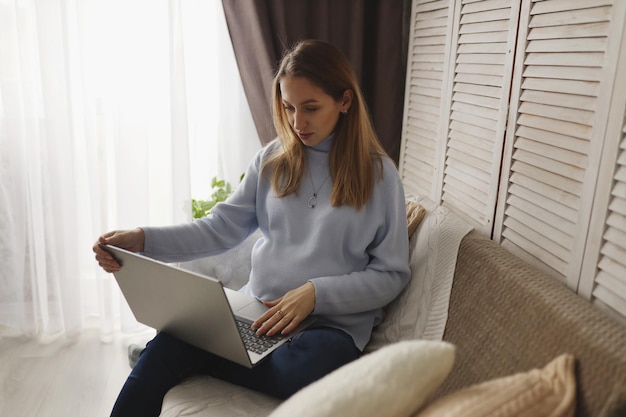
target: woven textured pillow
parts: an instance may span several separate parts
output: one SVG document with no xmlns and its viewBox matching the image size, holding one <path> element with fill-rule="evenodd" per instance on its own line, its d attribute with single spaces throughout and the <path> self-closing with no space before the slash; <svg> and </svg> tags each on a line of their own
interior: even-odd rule
<svg viewBox="0 0 626 417">
<path fill-rule="evenodd" d="M 423 196 L 407 199 L 407 217 L 417 217 L 424 216 L 410 240 L 410 257 L 411 279 L 407 286 L 385 309 L 385 319 L 374 329 L 370 341 L 366 347 L 366 352 L 370 352 L 394 342 L 416 339 L 442 340 L 447 319 L 449 302 L 459 245 L 464 236 L 473 228 L 447 208 L 436 204 L 431 200 Z"/>
<path fill-rule="evenodd" d="M 574 417 L 576 386 L 574 368 L 574 356 L 565 353 L 552 361 L 543 368 L 496 379 L 462 389 L 434 401 L 414 417 Z"/>
</svg>

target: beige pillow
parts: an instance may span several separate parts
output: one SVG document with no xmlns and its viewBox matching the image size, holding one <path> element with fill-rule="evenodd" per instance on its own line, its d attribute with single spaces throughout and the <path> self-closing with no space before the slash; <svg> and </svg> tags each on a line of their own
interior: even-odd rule
<svg viewBox="0 0 626 417">
<path fill-rule="evenodd" d="M 447 342 L 427 341 L 418 340 L 401 342 L 387 346 L 347 364 L 299 391 L 283 403 L 269 417 L 364 417 L 368 416 L 383 417 L 407 417 L 419 409 L 434 393 L 452 369 L 455 353 L 455 347 Z"/>
<path fill-rule="evenodd" d="M 575 409 L 575 395 L 576 387 L 574 369 L 574 356 L 567 354 L 563 354 L 555 359 L 543 368 L 492 380 L 457 391 L 434 401 L 414 417 L 557 417 L 573 417 Z"/>
<path fill-rule="evenodd" d="M 426 209 L 420 204 L 414 201 L 408 200 L 406 202 L 406 210 L 408 230 L 408 235 L 409 239 L 411 238 L 417 229 L 423 219 L 427 213 Z"/>
</svg>

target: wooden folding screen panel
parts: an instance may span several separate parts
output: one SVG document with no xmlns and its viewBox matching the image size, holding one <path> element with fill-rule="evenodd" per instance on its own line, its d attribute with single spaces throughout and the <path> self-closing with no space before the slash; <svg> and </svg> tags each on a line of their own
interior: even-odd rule
<svg viewBox="0 0 626 417">
<path fill-rule="evenodd" d="M 439 181 L 441 185 L 437 199 L 484 233 L 490 235 L 492 231 L 510 91 L 519 7 L 519 2 L 507 0 L 501 1 L 457 1 L 453 29 L 451 54 L 454 58 L 448 100 L 443 103 L 447 110 L 446 143 L 441 143 L 443 158 L 438 164 L 444 168 Z"/>
<path fill-rule="evenodd" d="M 506 248 L 537 265 L 575 290 L 579 281 L 606 127 L 609 106 L 615 75 L 619 42 L 609 42 L 623 26 L 623 19 L 614 24 L 613 0 L 537 1 L 524 0 L 522 4 L 509 124 L 494 237 Z"/>
<path fill-rule="evenodd" d="M 400 169 L 406 194 L 424 195 L 436 200 L 437 191 L 440 187 L 437 181 L 439 169 L 437 164 L 439 139 L 443 133 L 447 113 L 442 116 L 442 100 L 445 95 L 445 87 L 448 75 L 450 40 L 454 7 L 454 0 L 413 0 L 407 68 L 407 77 L 402 138 L 402 147 L 400 153 Z"/>
<path fill-rule="evenodd" d="M 613 91 L 613 98 L 610 108 L 609 119 L 598 178 L 594 204 L 578 293 L 611 314 L 626 323 L 626 76 L 626 54 L 620 54 Z M 621 49 L 626 45 L 626 32 L 622 32 Z"/>
</svg>

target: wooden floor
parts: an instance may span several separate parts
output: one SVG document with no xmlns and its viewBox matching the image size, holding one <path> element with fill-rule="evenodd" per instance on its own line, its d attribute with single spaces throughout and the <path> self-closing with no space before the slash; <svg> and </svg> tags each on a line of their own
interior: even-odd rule
<svg viewBox="0 0 626 417">
<path fill-rule="evenodd" d="M 127 345 L 131 343 L 143 343 L 151 338 L 150 332 L 133 336 L 132 338 L 114 335 L 111 342 L 106 343 L 101 341 L 99 332 L 94 329 L 87 329 L 75 340 L 57 340 L 46 344 L 21 338 L 0 338 L 0 416 L 25 417 L 103 417 L 109 415 L 113 404 L 130 370 L 127 357 Z"/>
</svg>

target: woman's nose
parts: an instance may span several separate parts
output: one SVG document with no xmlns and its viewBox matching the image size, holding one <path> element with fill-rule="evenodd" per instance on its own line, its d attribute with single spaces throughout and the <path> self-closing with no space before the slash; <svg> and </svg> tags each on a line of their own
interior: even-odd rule
<svg viewBox="0 0 626 417">
<path fill-rule="evenodd" d="M 294 129 L 298 130 L 302 130 L 306 125 L 306 120 L 304 114 L 296 111 L 294 114 L 293 119 L 293 125 Z"/>
</svg>

